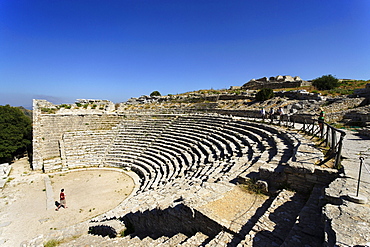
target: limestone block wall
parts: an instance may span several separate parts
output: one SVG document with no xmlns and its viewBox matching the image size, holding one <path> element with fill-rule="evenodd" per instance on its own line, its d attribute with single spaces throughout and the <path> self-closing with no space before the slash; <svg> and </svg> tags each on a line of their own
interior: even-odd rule
<svg viewBox="0 0 370 247">
<path fill-rule="evenodd" d="M 110 115 L 106 114 L 98 115 L 66 115 L 44 114 L 40 114 L 34 121 L 34 136 L 33 143 L 34 145 L 33 168 L 37 170 L 41 169 L 48 170 L 53 166 L 61 165 L 57 168 L 62 168 L 61 151 L 61 142 L 65 133 L 76 131 L 95 131 L 110 130 L 119 123 L 121 117 L 117 115 Z"/>
<path fill-rule="evenodd" d="M 53 107 L 52 103 L 42 100 L 34 100 L 33 109 L 33 147 L 34 149 L 32 166 L 34 170 L 41 170 L 48 171 L 54 169 L 62 169 L 65 164 L 65 160 L 62 159 L 63 141 L 63 136 L 65 133 L 77 131 L 93 131 L 112 130 L 120 121 L 125 116 L 109 113 L 92 114 L 81 112 L 67 113 L 69 114 L 59 113 L 49 114 L 43 113 L 41 109 L 45 107 Z"/>
<path fill-rule="evenodd" d="M 62 135 L 62 139 L 60 142 L 60 147 L 62 162 L 63 167 L 70 169 L 72 168 L 85 167 L 95 167 L 101 165 L 104 157 L 107 152 L 109 147 L 117 132 L 114 130 L 86 130 L 88 131 L 83 131 L 67 132 Z"/>
</svg>

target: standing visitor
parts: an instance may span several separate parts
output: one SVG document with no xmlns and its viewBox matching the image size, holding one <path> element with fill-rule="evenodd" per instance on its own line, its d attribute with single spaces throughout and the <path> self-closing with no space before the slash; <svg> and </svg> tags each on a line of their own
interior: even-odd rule
<svg viewBox="0 0 370 247">
<path fill-rule="evenodd" d="M 281 123 L 281 121 L 284 114 L 284 111 L 282 107 L 280 107 L 278 108 L 279 122 L 279 126 Z"/>
<path fill-rule="evenodd" d="M 60 196 L 60 203 L 56 209 L 56 211 L 58 211 L 60 207 L 67 208 L 66 204 L 66 200 L 64 192 L 64 189 L 61 189 Z"/>
<path fill-rule="evenodd" d="M 273 123 L 274 113 L 275 113 L 274 108 L 270 108 L 269 115 L 270 119 L 270 123 Z"/>
<path fill-rule="evenodd" d="M 325 117 L 325 113 L 323 109 L 321 107 L 320 109 L 320 114 L 319 112 L 318 122 L 320 130 L 321 138 L 323 135 L 323 125 Z"/>
<path fill-rule="evenodd" d="M 266 114 L 266 112 L 264 108 L 262 107 L 260 111 L 260 114 L 263 122 L 264 122 Z"/>
</svg>

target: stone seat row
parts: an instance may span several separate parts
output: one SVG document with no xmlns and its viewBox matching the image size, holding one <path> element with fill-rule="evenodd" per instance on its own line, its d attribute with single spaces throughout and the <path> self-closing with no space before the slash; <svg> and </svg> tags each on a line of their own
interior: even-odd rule
<svg viewBox="0 0 370 247">
<path fill-rule="evenodd" d="M 194 170 L 196 170 L 196 172 L 192 173 L 196 176 L 200 174 L 200 175 L 209 174 L 205 169 L 211 170 L 213 170 L 208 168 L 213 166 L 211 165 L 207 166 L 205 161 L 205 163 L 200 166 Z M 229 168 L 234 167 L 235 167 L 235 163 L 231 162 L 231 166 L 230 164 L 229 167 L 224 169 L 225 174 L 226 172 L 232 170 Z M 215 163 L 213 171 L 214 170 L 218 171 L 223 170 L 218 167 Z M 267 146 L 267 143 L 265 143 L 264 146 Z M 243 162 L 247 161 L 244 158 Z M 236 169 L 234 169 L 236 173 L 237 172 Z M 189 170 L 191 170 L 190 168 Z M 205 171 L 202 171 L 203 170 Z"/>
<path fill-rule="evenodd" d="M 194 128 L 190 125 L 174 124 L 164 130 L 157 139 L 148 139 L 148 142 L 140 142 L 134 145 L 137 140 L 128 138 L 126 135 L 121 135 L 120 131 L 109 152 L 105 154 L 104 160 L 105 164 L 113 166 L 133 166 L 133 170 L 137 170 L 145 182 L 143 188 L 150 188 L 167 182 L 179 176 L 196 177 L 211 178 L 212 171 L 227 173 L 238 162 L 232 162 L 227 166 L 227 160 L 248 153 L 248 159 L 243 159 L 244 164 L 239 164 L 239 166 L 245 165 L 246 161 L 255 162 L 259 159 L 266 158 L 268 162 L 272 157 L 278 153 L 276 146 L 277 143 L 283 143 L 280 139 L 275 140 L 271 134 L 266 131 L 256 128 L 249 127 L 247 123 L 237 123 L 229 124 L 231 119 L 227 119 L 227 124 L 222 129 L 220 120 L 215 130 L 212 126 L 208 125 L 202 129 L 202 124 L 193 121 Z M 215 162 L 215 167 L 205 164 L 220 160 L 224 160 L 226 157 L 226 162 Z M 182 118 L 178 118 L 178 122 L 182 122 Z M 255 156 L 262 153 L 265 156 Z M 223 168 L 217 167 L 221 163 Z M 140 161 L 135 162 L 140 156 Z M 216 129 L 220 127 L 223 131 Z M 233 171 L 237 172 L 238 168 Z M 268 149 L 267 153 L 264 151 Z"/>
<path fill-rule="evenodd" d="M 178 130 L 172 126 L 170 128 L 166 129 L 165 133 L 162 133 L 161 138 L 157 139 L 155 143 L 160 144 L 167 143 L 167 148 L 173 146 L 178 146 L 177 150 L 174 150 L 176 155 L 175 158 L 167 158 L 167 164 L 172 163 L 170 167 L 158 172 L 162 173 L 163 177 L 165 178 L 164 181 L 168 181 L 179 176 L 183 176 L 185 171 L 197 168 L 193 166 L 202 163 L 206 163 L 212 161 L 212 157 L 210 154 L 214 153 L 219 154 L 225 150 L 224 146 L 220 148 L 221 144 L 212 145 L 210 141 L 207 138 L 205 142 L 204 140 L 205 145 L 199 145 L 199 144 L 205 136 L 205 134 L 199 134 L 195 136 L 193 131 L 189 133 L 188 129 L 184 130 L 182 129 Z M 149 166 L 154 167 L 152 161 L 147 161 L 155 156 L 155 151 L 151 150 L 152 153 L 147 156 L 143 161 L 144 163 L 146 159 Z M 162 150 L 157 152 L 162 155 L 168 151 L 163 152 L 163 145 L 158 145 L 162 147 Z M 153 182 L 154 185 L 158 184 L 158 179 Z M 153 177 L 153 176 L 144 176 L 141 174 L 144 178 Z M 182 155 L 178 155 L 184 153 L 184 150 L 187 155 Z M 164 175 L 164 171 L 169 171 Z M 151 149 L 155 149 L 153 145 Z M 192 158 L 189 163 L 190 156 Z M 149 171 L 153 169 L 145 169 Z M 183 159 L 178 159 L 183 156 Z M 161 158 L 157 157 L 158 161 Z M 188 146 L 185 149 L 184 146 Z M 198 155 L 194 156 L 194 153 Z M 180 162 L 176 162 L 177 159 Z M 142 161 L 140 165 L 143 165 Z M 162 163 L 163 161 L 158 162 Z M 196 138 L 194 141 L 194 137 Z M 191 152 L 187 151 L 191 150 Z M 157 178 L 159 176 L 155 176 Z"/>
</svg>

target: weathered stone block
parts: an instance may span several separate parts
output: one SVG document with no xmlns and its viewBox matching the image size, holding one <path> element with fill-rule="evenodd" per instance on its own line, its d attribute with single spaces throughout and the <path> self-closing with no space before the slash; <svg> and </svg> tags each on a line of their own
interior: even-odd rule
<svg viewBox="0 0 370 247">
<path fill-rule="evenodd" d="M 316 175 L 309 174 L 305 174 L 305 177 L 308 182 L 316 183 L 317 181 L 318 180 Z"/>
<path fill-rule="evenodd" d="M 335 175 L 339 173 L 339 171 L 337 169 L 327 168 L 322 167 L 318 166 L 316 166 L 315 169 L 315 174 L 322 175 L 326 174 L 329 175 Z"/>
<path fill-rule="evenodd" d="M 302 166 L 301 170 L 300 168 L 300 173 L 314 173 L 316 166 L 312 163 L 305 162 L 301 162 Z"/>
<path fill-rule="evenodd" d="M 299 171 L 302 167 L 302 164 L 298 162 L 289 162 L 289 163 L 285 169 L 284 172 L 287 173 L 299 173 Z"/>
</svg>

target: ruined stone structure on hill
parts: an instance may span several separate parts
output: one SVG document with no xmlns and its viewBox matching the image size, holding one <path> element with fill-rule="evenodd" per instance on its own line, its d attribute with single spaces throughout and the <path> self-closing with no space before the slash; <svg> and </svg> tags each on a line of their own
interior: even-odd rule
<svg viewBox="0 0 370 247">
<path fill-rule="evenodd" d="M 74 247 L 89 244 L 108 246 L 201 246 L 301 246 L 308 245 L 319 246 L 332 240 L 322 221 L 320 203 L 321 189 L 337 177 L 337 170 L 315 165 L 324 158 L 322 152 L 315 148 L 312 142 L 302 137 L 299 133 L 278 127 L 249 121 L 245 118 L 211 113 L 164 113 L 152 111 L 150 113 L 126 111 L 108 101 L 82 101 L 67 107 L 56 106 L 47 101 L 35 100 L 34 105 L 33 129 L 34 141 L 33 169 L 47 172 L 62 171 L 77 168 L 100 167 L 116 167 L 132 170 L 138 175 L 137 190 L 117 207 L 91 220 L 66 229 L 59 230 L 30 242 L 28 246 L 33 246 L 40 241 L 56 238 L 71 238 L 83 234 L 80 238 L 73 240 Z M 268 199 L 247 209 L 240 209 L 233 218 L 228 218 L 208 209 L 208 205 L 234 190 L 237 182 L 244 183 L 252 179 L 271 194 Z M 106 232 L 115 236 L 121 228 L 135 229 L 128 237 L 108 239 L 96 236 L 86 235 L 87 231 L 103 236 Z M 310 194 L 310 197 L 302 196 L 302 193 Z M 293 190 L 276 189 L 288 187 Z"/>
<path fill-rule="evenodd" d="M 365 97 L 370 98 L 370 83 L 366 84 L 366 85 L 364 89 L 358 89 L 354 90 L 354 95 L 356 95 L 358 97 Z"/>
<path fill-rule="evenodd" d="M 262 88 L 269 88 L 273 89 L 286 88 L 291 88 L 305 86 L 310 86 L 312 82 L 305 81 L 303 80 L 298 76 L 293 77 L 288 75 L 284 76 L 278 75 L 279 76 L 269 78 L 265 77 L 258 79 L 253 79 L 248 82 L 242 86 L 242 89 L 247 89 L 258 90 Z"/>
</svg>

